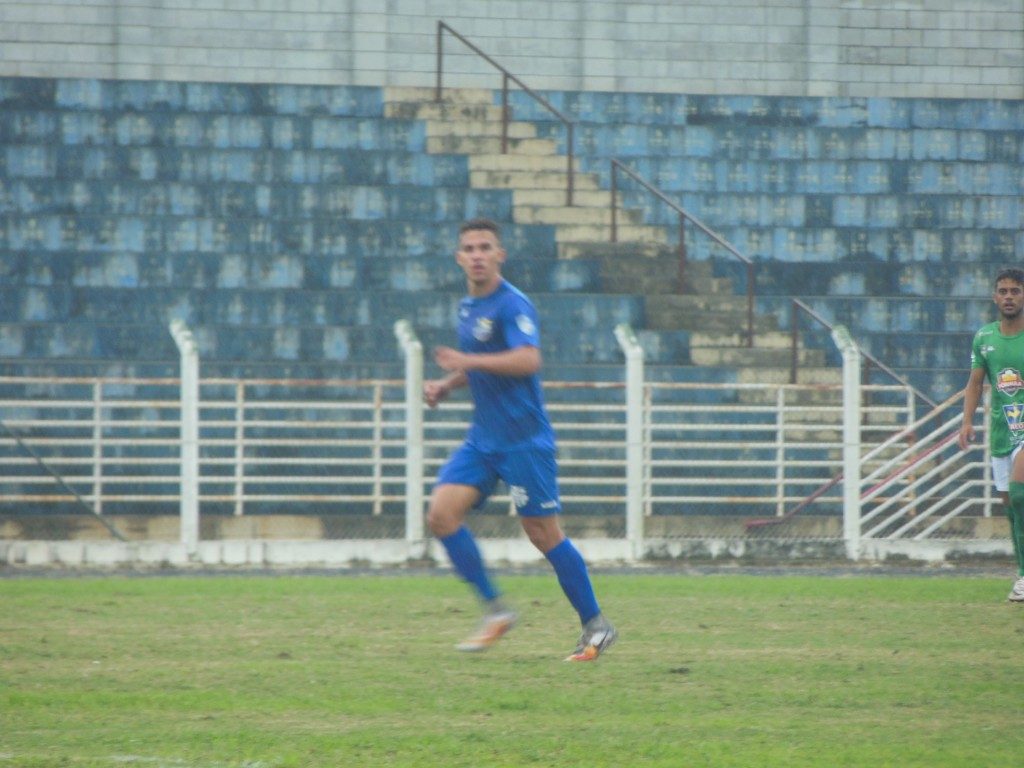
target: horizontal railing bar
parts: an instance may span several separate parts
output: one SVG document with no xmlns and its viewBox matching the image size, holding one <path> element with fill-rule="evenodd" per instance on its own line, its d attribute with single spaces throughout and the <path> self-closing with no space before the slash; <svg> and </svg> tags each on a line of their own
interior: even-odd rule
<svg viewBox="0 0 1024 768">
<path fill-rule="evenodd" d="M 201 380 L 200 415 L 199 499 L 204 503 L 290 505 L 316 500 L 325 504 L 389 504 L 404 501 L 401 470 L 406 465 L 403 382 L 366 381 L 367 392 L 339 401 L 327 386 L 355 388 L 354 380 L 308 380 Z M 725 465 L 744 468 L 744 476 L 732 478 L 644 477 L 642 497 L 647 510 L 657 513 L 669 506 L 753 503 L 773 506 L 802 499 L 802 489 L 816 487 L 821 478 L 804 476 L 817 470 L 832 471 L 840 462 L 827 456 L 841 447 L 838 404 L 799 405 L 786 400 L 802 392 L 841 392 L 838 386 L 731 384 L 718 389 L 764 393 L 767 402 L 721 405 L 699 402 L 647 402 L 643 409 L 647 475 L 695 468 L 700 471 Z M 30 418 L 9 420 L 26 434 L 26 441 L 50 453 L 79 452 L 75 455 L 47 458 L 56 466 L 74 473 L 67 479 L 89 499 L 98 487 L 103 504 L 129 503 L 168 505 L 179 500 L 176 492 L 180 421 L 178 400 L 151 396 L 142 380 L 128 380 L 143 400 L 122 392 L 110 393 L 110 382 L 88 378 L 89 392 L 55 401 L 42 396 L 1 400 Z M 560 400 L 561 393 L 625 389 L 622 382 L 549 382 L 547 407 L 559 437 L 562 499 L 565 506 L 624 503 L 626 486 L 626 405 L 618 394 L 603 402 Z M 434 474 L 465 436 L 473 406 L 460 398 L 424 415 L 424 490 L 431 488 Z M 30 505 L 43 498 L 69 500 L 70 496 L 44 493 L 43 478 L 4 473 L 0 479 L 10 490 L 39 488 L 40 492 L 0 494 L 0 502 Z M 906 407 L 884 404 L 865 410 L 866 418 L 890 418 L 897 424 L 864 425 L 863 435 L 887 435 L 902 428 Z M 679 400 L 717 387 L 700 383 L 646 383 L 643 388 L 651 400 L 672 391 Z M 757 423 L 723 422 L 715 417 L 720 407 L 726 412 Z M 707 497 L 689 490 L 714 487 L 726 489 L 724 497 Z M 293 389 L 301 385 L 325 394 L 327 403 Z M 59 396 L 66 380 L 39 379 Z M 29 465 L 14 455 L 3 463 L 12 469 Z M 831 514 L 839 502 L 828 498 L 822 508 Z M 506 494 L 493 496 L 494 504 L 508 504 Z M 794 450 L 809 451 L 798 460 L 789 458 Z M 902 392 L 898 387 L 877 387 L 878 392 Z M 780 461 L 784 462 L 785 478 L 775 476 Z M 836 440 L 813 440 L 814 432 Z M 10 452 L 16 441 L 0 441 Z M 146 419 L 143 408 L 159 410 Z M 158 382 L 178 386 L 177 378 Z"/>
</svg>

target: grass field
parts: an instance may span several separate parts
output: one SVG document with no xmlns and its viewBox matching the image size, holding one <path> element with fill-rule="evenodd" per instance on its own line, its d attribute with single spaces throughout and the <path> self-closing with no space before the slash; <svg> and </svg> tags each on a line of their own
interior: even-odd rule
<svg viewBox="0 0 1024 768">
<path fill-rule="evenodd" d="M 1024 759 L 1021 705 L 1024 698 L 1024 608 L 1003 602 L 1011 580 L 961 577 L 860 577 L 597 574 L 595 582 L 606 613 L 621 626 L 620 643 L 596 664 L 563 663 L 579 628 L 552 575 L 508 575 L 500 580 L 521 611 L 521 623 L 501 645 L 482 655 L 458 654 L 452 647 L 476 622 L 476 608 L 466 586 L 447 576 L 277 576 L 26 578 L 0 579 L 0 766 L 36 767 L 305 768 L 360 766 L 1012 766 Z"/>
</svg>

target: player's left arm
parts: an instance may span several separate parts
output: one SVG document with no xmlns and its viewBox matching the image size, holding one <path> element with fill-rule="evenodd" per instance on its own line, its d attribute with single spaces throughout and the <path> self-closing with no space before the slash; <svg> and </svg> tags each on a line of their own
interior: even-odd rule
<svg viewBox="0 0 1024 768">
<path fill-rule="evenodd" d="M 540 370 L 542 363 L 542 356 L 538 347 L 531 345 L 523 345 L 508 350 L 490 353 L 464 353 L 449 347 L 439 347 L 434 350 L 435 361 L 444 371 L 477 371 L 497 375 L 517 377 L 529 376 Z"/>
</svg>

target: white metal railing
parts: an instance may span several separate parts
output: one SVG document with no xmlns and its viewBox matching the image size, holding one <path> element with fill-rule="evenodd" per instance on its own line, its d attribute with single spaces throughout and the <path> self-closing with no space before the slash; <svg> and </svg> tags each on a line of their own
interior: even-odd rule
<svg viewBox="0 0 1024 768">
<path fill-rule="evenodd" d="M 780 511 L 800 499 L 839 467 L 841 405 L 827 400 L 839 396 L 839 388 L 795 385 L 644 383 L 641 410 L 633 424 L 642 441 L 630 440 L 625 384 L 618 382 L 547 382 L 544 395 L 559 438 L 561 491 L 567 513 L 585 514 L 596 505 L 626 505 L 629 448 L 639 451 L 643 515 L 686 514 L 694 511 L 751 514 Z M 206 378 L 199 381 L 198 500 L 204 511 L 241 516 L 252 512 L 356 509 L 372 516 L 405 510 L 410 465 L 405 414 L 405 386 L 402 380 L 250 380 Z M 182 421 L 177 379 L 92 379 L 4 377 L 0 388 L 21 390 L 0 399 L 6 423 L 89 502 L 100 502 L 105 513 L 170 511 L 181 504 Z M 67 494 L 7 437 L 0 437 L 0 505 L 27 510 L 69 501 Z M 424 492 L 449 452 L 461 441 L 471 414 L 467 400 L 458 398 L 423 415 L 423 439 L 413 447 L 422 453 L 422 471 L 413 473 L 415 487 Z M 905 426 L 906 414 L 884 405 L 887 431 Z M 798 402 L 807 394 L 824 401 L 817 405 Z"/>
<path fill-rule="evenodd" d="M 764 515 L 781 521 L 804 504 L 808 514 L 841 519 L 851 511 L 840 477 L 852 455 L 858 463 L 855 516 L 858 537 L 942 538 L 944 525 L 962 515 L 990 515 L 992 501 L 983 451 L 950 450 L 955 424 L 914 421 L 913 396 L 898 385 L 854 385 L 720 384 L 644 381 L 642 353 L 630 328 L 615 329 L 628 361 L 622 381 L 545 383 L 545 397 L 559 440 L 560 485 L 565 514 L 618 517 L 636 556 L 654 518 L 700 518 L 704 527 L 694 535 L 720 536 L 715 521 Z M 196 378 L 196 448 L 195 503 L 203 515 L 301 514 L 342 515 L 348 520 L 390 518 L 409 542 L 423 539 L 423 502 L 438 468 L 463 437 L 471 414 L 465 396 L 424 412 L 421 402 L 422 352 L 410 327 L 398 324 L 395 333 L 408 358 L 403 380 L 292 380 Z M 69 511 L 73 496 L 40 467 L 39 458 L 101 515 L 183 513 L 183 477 L 189 433 L 181 379 L 1 377 L 0 417 L 11 432 L 0 436 L 0 515 Z M 859 416 L 851 423 L 850 403 L 855 401 Z M 494 499 L 511 511 L 507 494 Z"/>
<path fill-rule="evenodd" d="M 991 517 L 994 502 L 987 429 L 978 429 L 982 439 L 968 452 L 961 452 L 956 444 L 963 415 L 957 406 L 964 395 L 957 393 L 913 424 L 903 433 L 894 435 L 875 449 L 876 454 L 889 451 L 890 457 L 861 479 L 859 533 L 865 539 L 906 539 L 921 540 L 941 534 L 943 527 L 952 520 L 973 511 L 976 516 Z"/>
</svg>

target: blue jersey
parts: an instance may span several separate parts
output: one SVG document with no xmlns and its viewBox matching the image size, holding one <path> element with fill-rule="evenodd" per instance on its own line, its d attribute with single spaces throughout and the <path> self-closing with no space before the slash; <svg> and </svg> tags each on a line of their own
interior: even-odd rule
<svg viewBox="0 0 1024 768">
<path fill-rule="evenodd" d="M 498 375 L 470 370 L 467 374 L 474 405 L 474 416 L 466 442 L 485 452 L 505 451 L 526 447 L 554 447 L 554 434 L 545 410 L 539 375 L 535 374 L 519 377 Z M 494 292 L 484 297 L 466 297 L 460 302 L 458 333 L 460 351 L 468 353 L 495 353 L 526 346 L 540 347 L 539 334 L 536 311 L 526 295 L 503 279 Z"/>
</svg>

